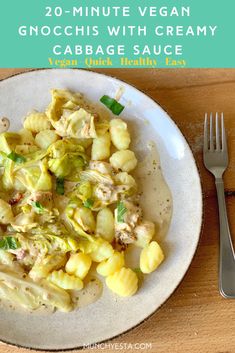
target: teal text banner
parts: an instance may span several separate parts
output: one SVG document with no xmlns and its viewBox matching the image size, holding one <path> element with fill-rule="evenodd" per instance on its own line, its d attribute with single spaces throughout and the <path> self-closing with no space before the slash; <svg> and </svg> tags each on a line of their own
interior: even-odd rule
<svg viewBox="0 0 235 353">
<path fill-rule="evenodd" d="M 214 0 L 120 0 L 85 0 L 26 0 L 16 1 L 8 0 L 1 3 L 0 14 L 0 26 L 1 44 L 0 67 L 28 67 L 33 68 L 68 67 L 91 68 L 99 67 L 122 68 L 174 68 L 179 67 L 204 68 L 235 67 L 235 23 L 234 19 L 235 9 L 235 0 L 228 0 L 224 1 Z"/>
</svg>

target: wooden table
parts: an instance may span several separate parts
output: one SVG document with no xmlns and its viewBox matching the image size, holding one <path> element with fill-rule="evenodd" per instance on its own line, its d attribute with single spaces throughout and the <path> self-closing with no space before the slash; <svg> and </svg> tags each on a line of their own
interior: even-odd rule
<svg viewBox="0 0 235 353">
<path fill-rule="evenodd" d="M 168 112 L 184 134 L 188 141 L 195 155 L 201 175 L 204 193 L 205 209 L 204 225 L 199 245 L 191 266 L 184 279 L 175 292 L 170 298 L 153 316 L 140 326 L 118 338 L 114 339 L 111 343 L 127 343 L 146 342 L 152 344 L 152 349 L 139 350 L 142 352 L 169 353 L 235 353 L 235 300 L 227 300 L 221 297 L 218 291 L 217 269 L 218 259 L 218 241 L 219 229 L 215 189 L 212 176 L 204 169 L 202 162 L 202 146 L 203 116 L 206 111 L 223 111 L 225 115 L 225 122 L 229 138 L 230 164 L 225 176 L 226 195 L 231 231 L 235 236 L 235 91 L 235 69 L 101 69 L 96 71 L 112 75 L 124 80 L 134 85 L 158 101 Z M 4 344 L 0 344 L 0 353 L 6 353 L 27 352 L 27 350 L 10 347 Z M 0 69 L 0 80 L 23 70 L 17 69 Z M 102 349 L 102 352 L 111 352 L 112 348 Z M 94 352 L 94 350 L 86 350 L 86 352 Z"/>
</svg>

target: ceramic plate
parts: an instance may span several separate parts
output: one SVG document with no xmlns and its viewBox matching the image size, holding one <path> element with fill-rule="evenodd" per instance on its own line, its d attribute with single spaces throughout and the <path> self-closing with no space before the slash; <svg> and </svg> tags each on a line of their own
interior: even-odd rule
<svg viewBox="0 0 235 353">
<path fill-rule="evenodd" d="M 66 88 L 84 93 L 90 99 L 97 102 L 102 95 L 106 94 L 113 97 L 120 86 L 125 90 L 121 101 L 125 106 L 124 117 L 138 121 L 142 141 L 152 140 L 156 142 L 160 156 L 163 173 L 172 193 L 173 199 L 173 214 L 171 223 L 167 236 L 164 240 L 163 247 L 166 253 L 166 259 L 157 271 L 148 276 L 143 285 L 136 295 L 128 299 L 122 298 L 114 300 L 112 293 L 106 290 L 97 302 L 78 311 L 64 314 L 57 312 L 53 315 L 47 316 L 19 313 L 2 309 L 0 313 L 0 340 L 17 345 L 36 349 L 57 350 L 82 347 L 86 344 L 103 341 L 116 336 L 136 326 L 160 307 L 173 292 L 182 279 L 190 264 L 198 243 L 202 220 L 202 195 L 199 175 L 192 153 L 185 139 L 175 124 L 168 115 L 157 103 L 135 88 L 123 82 L 111 77 L 83 70 L 70 70 L 40 70 L 18 75 L 0 82 L 0 116 L 10 117 L 12 130 L 20 128 L 22 117 L 34 108 L 43 111 L 50 100 L 49 89 L 54 88 Z"/>
</svg>

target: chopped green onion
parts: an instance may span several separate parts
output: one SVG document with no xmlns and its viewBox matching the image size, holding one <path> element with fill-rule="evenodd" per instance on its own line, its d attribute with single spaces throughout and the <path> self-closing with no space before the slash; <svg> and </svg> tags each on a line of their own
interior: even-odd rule
<svg viewBox="0 0 235 353">
<path fill-rule="evenodd" d="M 106 95 L 104 95 L 100 100 L 105 106 L 111 110 L 114 115 L 120 115 L 122 111 L 123 111 L 125 107 L 118 102 L 117 100 Z"/>
<path fill-rule="evenodd" d="M 44 209 L 40 202 L 38 201 L 34 202 L 36 201 L 32 201 L 31 203 L 32 205 L 35 209 L 37 213 L 43 213 Z"/>
<path fill-rule="evenodd" d="M 4 237 L 4 238 L 0 240 L 0 249 L 5 250 L 10 250 L 8 249 L 15 250 L 18 248 L 19 248 L 20 244 L 18 242 L 16 238 L 12 237 Z"/>
<path fill-rule="evenodd" d="M 124 216 L 127 210 L 127 209 L 124 204 L 123 202 L 119 202 L 117 206 L 117 221 L 120 223 L 124 222 Z"/>
<path fill-rule="evenodd" d="M 26 162 L 26 158 L 23 156 L 18 154 L 13 151 L 11 153 L 7 155 L 8 158 L 15 162 L 19 164 Z"/>
<path fill-rule="evenodd" d="M 132 269 L 136 274 L 138 278 L 139 283 L 141 283 L 143 281 L 144 277 L 143 278 L 144 275 L 140 268 L 135 268 L 133 269 Z"/>
<path fill-rule="evenodd" d="M 133 271 L 138 274 L 142 273 L 141 269 L 139 268 L 134 268 Z"/>
<path fill-rule="evenodd" d="M 62 195 L 64 195 L 65 190 L 64 189 L 64 179 L 62 178 L 57 178 L 56 181 L 56 190 L 57 194 Z"/>
<path fill-rule="evenodd" d="M 108 108 L 111 110 L 112 105 L 115 103 L 115 99 L 112 98 L 106 95 L 102 96 L 104 97 L 101 97 L 100 101 Z"/>
<path fill-rule="evenodd" d="M 88 198 L 84 203 L 84 206 L 87 208 L 91 208 L 93 206 L 94 202 L 92 199 Z"/>
</svg>

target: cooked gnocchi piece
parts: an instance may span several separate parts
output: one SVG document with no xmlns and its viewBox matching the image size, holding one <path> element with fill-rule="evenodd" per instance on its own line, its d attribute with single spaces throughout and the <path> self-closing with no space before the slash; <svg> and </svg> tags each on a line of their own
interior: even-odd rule
<svg viewBox="0 0 235 353">
<path fill-rule="evenodd" d="M 137 189 L 137 184 L 135 180 L 131 175 L 126 172 L 119 172 L 121 173 L 117 173 L 114 178 L 115 178 L 115 182 L 120 185 L 127 185 L 133 188 Z"/>
<path fill-rule="evenodd" d="M 138 278 L 135 272 L 129 268 L 122 267 L 119 271 L 117 271 L 113 274 L 106 277 L 106 283 L 109 289 L 115 293 L 122 297 L 126 297 L 131 296 L 135 294 L 138 288 Z"/>
<path fill-rule="evenodd" d="M 130 135 L 128 131 L 127 125 L 123 120 L 119 119 L 112 119 L 110 123 L 110 130 L 111 140 L 114 146 L 119 150 L 124 150 L 128 149 L 131 141 Z"/>
<path fill-rule="evenodd" d="M 105 134 L 93 139 L 92 149 L 91 152 L 91 156 L 92 160 L 96 161 L 100 160 L 104 160 L 110 157 L 110 149 L 111 143 L 110 136 L 109 132 L 106 132 Z"/>
<path fill-rule="evenodd" d="M 98 264 L 97 268 L 97 272 L 101 275 L 106 277 L 111 275 L 118 271 L 123 267 L 124 267 L 125 262 L 124 259 L 124 254 L 122 251 L 121 253 L 116 251 L 113 254 L 110 258 Z"/>
<path fill-rule="evenodd" d="M 72 274 L 80 278 L 80 279 L 84 279 L 87 275 L 90 269 L 92 262 L 91 257 L 88 255 L 84 253 L 80 252 L 81 253 L 71 254 L 69 259 L 67 263 L 66 264 L 65 269 L 68 274 Z"/>
<path fill-rule="evenodd" d="M 81 279 L 74 276 L 66 273 L 62 270 L 58 270 L 60 271 L 54 271 L 47 277 L 48 281 L 49 281 L 61 288 L 65 289 L 66 290 L 81 290 L 83 287 L 83 283 Z"/>
<path fill-rule="evenodd" d="M 66 255 L 64 254 L 50 254 L 52 255 L 47 255 L 42 258 L 37 258 L 32 267 L 29 273 L 29 277 L 36 281 L 40 280 L 47 277 L 49 273 L 60 268 L 64 266 L 66 262 Z"/>
<path fill-rule="evenodd" d="M 142 272 L 148 274 L 156 270 L 159 265 L 161 264 L 164 259 L 164 255 L 162 250 L 158 243 L 155 241 L 151 241 L 142 251 L 140 257 L 140 268 Z"/>
<path fill-rule="evenodd" d="M 137 165 L 137 160 L 133 151 L 127 150 L 122 150 L 114 153 L 110 158 L 110 163 L 114 169 L 119 171 L 120 170 L 128 173 L 134 169 Z"/>
<path fill-rule="evenodd" d="M 101 237 L 110 242 L 112 242 L 112 241 L 114 237 L 114 219 L 113 212 L 108 208 L 106 207 L 102 209 L 97 213 L 96 224 L 96 234 L 100 235 Z"/>
<path fill-rule="evenodd" d="M 94 262 L 101 262 L 107 259 L 113 255 L 114 251 L 114 250 L 111 244 L 110 244 L 106 241 L 102 239 L 98 239 L 95 246 L 94 250 L 89 254 L 91 258 Z"/>
</svg>

